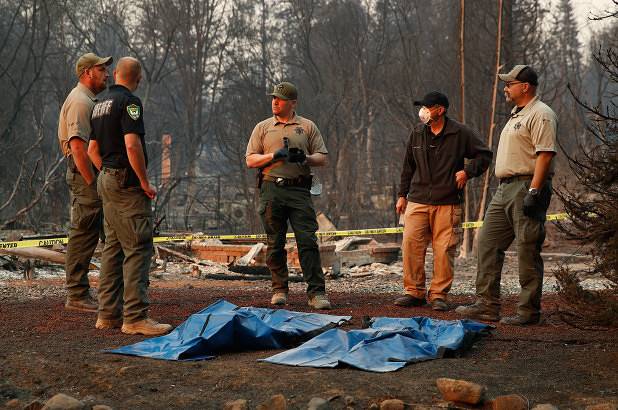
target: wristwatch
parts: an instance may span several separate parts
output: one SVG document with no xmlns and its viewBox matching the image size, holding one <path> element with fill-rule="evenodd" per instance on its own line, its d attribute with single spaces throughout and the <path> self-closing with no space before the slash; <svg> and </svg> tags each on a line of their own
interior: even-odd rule
<svg viewBox="0 0 618 410">
<path fill-rule="evenodd" d="M 528 192 L 532 195 L 535 196 L 538 194 L 538 189 L 536 188 L 529 188 Z"/>
</svg>

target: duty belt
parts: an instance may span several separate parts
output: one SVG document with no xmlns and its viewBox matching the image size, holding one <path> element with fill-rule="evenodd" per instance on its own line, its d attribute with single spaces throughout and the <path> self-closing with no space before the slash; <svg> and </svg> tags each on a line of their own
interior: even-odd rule
<svg viewBox="0 0 618 410">
<path fill-rule="evenodd" d="M 514 175 L 516 176 L 512 176 L 504 178 L 500 178 L 499 180 L 499 184 L 508 184 L 517 181 L 527 180 L 531 180 L 533 177 L 533 175 Z"/>
<path fill-rule="evenodd" d="M 263 179 L 274 183 L 279 186 L 303 187 L 303 188 L 311 189 L 312 175 L 306 176 L 300 176 L 296 178 L 290 178 L 276 177 L 268 175 L 264 175 Z"/>
</svg>

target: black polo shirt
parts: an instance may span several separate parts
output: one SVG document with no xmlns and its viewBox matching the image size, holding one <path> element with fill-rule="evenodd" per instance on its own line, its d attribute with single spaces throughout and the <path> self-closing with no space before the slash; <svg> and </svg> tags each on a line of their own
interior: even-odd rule
<svg viewBox="0 0 618 410">
<path fill-rule="evenodd" d="M 119 169 L 126 168 L 130 171 L 129 180 L 134 182 L 137 178 L 129 162 L 124 136 L 131 133 L 139 134 L 147 166 L 148 158 L 145 150 L 143 111 L 141 100 L 128 89 L 121 85 L 112 85 L 102 97 L 98 97 L 99 101 L 92 110 L 91 123 L 92 133 L 90 138 L 97 141 L 102 161 L 104 167 Z"/>
</svg>

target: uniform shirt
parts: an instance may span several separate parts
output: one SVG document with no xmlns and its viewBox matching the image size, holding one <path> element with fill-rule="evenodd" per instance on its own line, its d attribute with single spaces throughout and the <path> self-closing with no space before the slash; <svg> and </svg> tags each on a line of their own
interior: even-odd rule
<svg viewBox="0 0 618 410">
<path fill-rule="evenodd" d="M 552 109 L 536 97 L 524 107 L 518 111 L 518 107 L 513 108 L 509 119 L 501 133 L 496 156 L 495 174 L 497 178 L 505 178 L 520 175 L 533 175 L 538 152 L 556 152 L 557 117 Z M 554 160 L 550 166 L 549 175 L 554 174 Z"/>
<path fill-rule="evenodd" d="M 61 150 L 64 156 L 68 157 L 71 153 L 69 142 L 74 137 L 78 138 L 87 143 L 91 132 L 91 126 L 90 121 L 91 113 L 96 102 L 95 94 L 89 88 L 79 82 L 69 94 L 63 104 L 59 115 L 58 132 L 58 137 Z"/>
<path fill-rule="evenodd" d="M 119 85 L 113 85 L 94 107 L 91 118 L 92 130 L 91 138 L 97 141 L 103 166 L 110 168 L 131 168 L 128 157 L 124 137 L 127 133 L 139 134 L 147 165 L 148 162 L 147 155 L 145 149 L 143 111 L 141 100 L 130 92 L 126 87 Z"/>
<path fill-rule="evenodd" d="M 329 154 L 319 130 L 312 121 L 295 114 L 287 123 L 279 122 L 274 116 L 257 124 L 254 129 L 249 140 L 246 152 L 246 156 L 253 154 L 267 154 L 275 152 L 284 146 L 283 137 L 289 138 L 289 148 L 300 148 L 308 155 L 316 153 Z M 309 165 L 302 165 L 298 163 L 288 163 L 284 161 L 278 161 L 264 168 L 263 173 L 272 177 L 295 178 L 301 176 L 307 176 L 311 173 Z"/>
</svg>

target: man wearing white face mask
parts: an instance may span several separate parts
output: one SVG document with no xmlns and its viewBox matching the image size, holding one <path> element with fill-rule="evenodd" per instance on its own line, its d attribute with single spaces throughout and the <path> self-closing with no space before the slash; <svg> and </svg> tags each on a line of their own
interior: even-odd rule
<svg viewBox="0 0 618 410">
<path fill-rule="evenodd" d="M 492 152 L 481 141 L 478 134 L 468 127 L 451 119 L 446 115 L 449 104 L 447 97 L 442 93 L 435 91 L 429 93 L 421 100 L 413 103 L 422 107 L 419 112 L 420 123 L 411 133 L 403 165 L 396 209 L 399 214 L 404 214 L 405 222 L 402 249 L 404 268 L 404 295 L 396 299 L 395 304 L 401 306 L 423 306 L 426 302 L 426 296 L 434 310 L 449 310 L 446 301 L 453 279 L 454 260 L 461 237 L 463 190 L 468 179 L 479 176 L 484 173 L 492 161 Z M 431 284 L 427 291 L 424 266 L 426 250 L 431 240 L 434 260 Z M 468 163 L 464 165 L 464 159 L 470 159 Z"/>
</svg>

